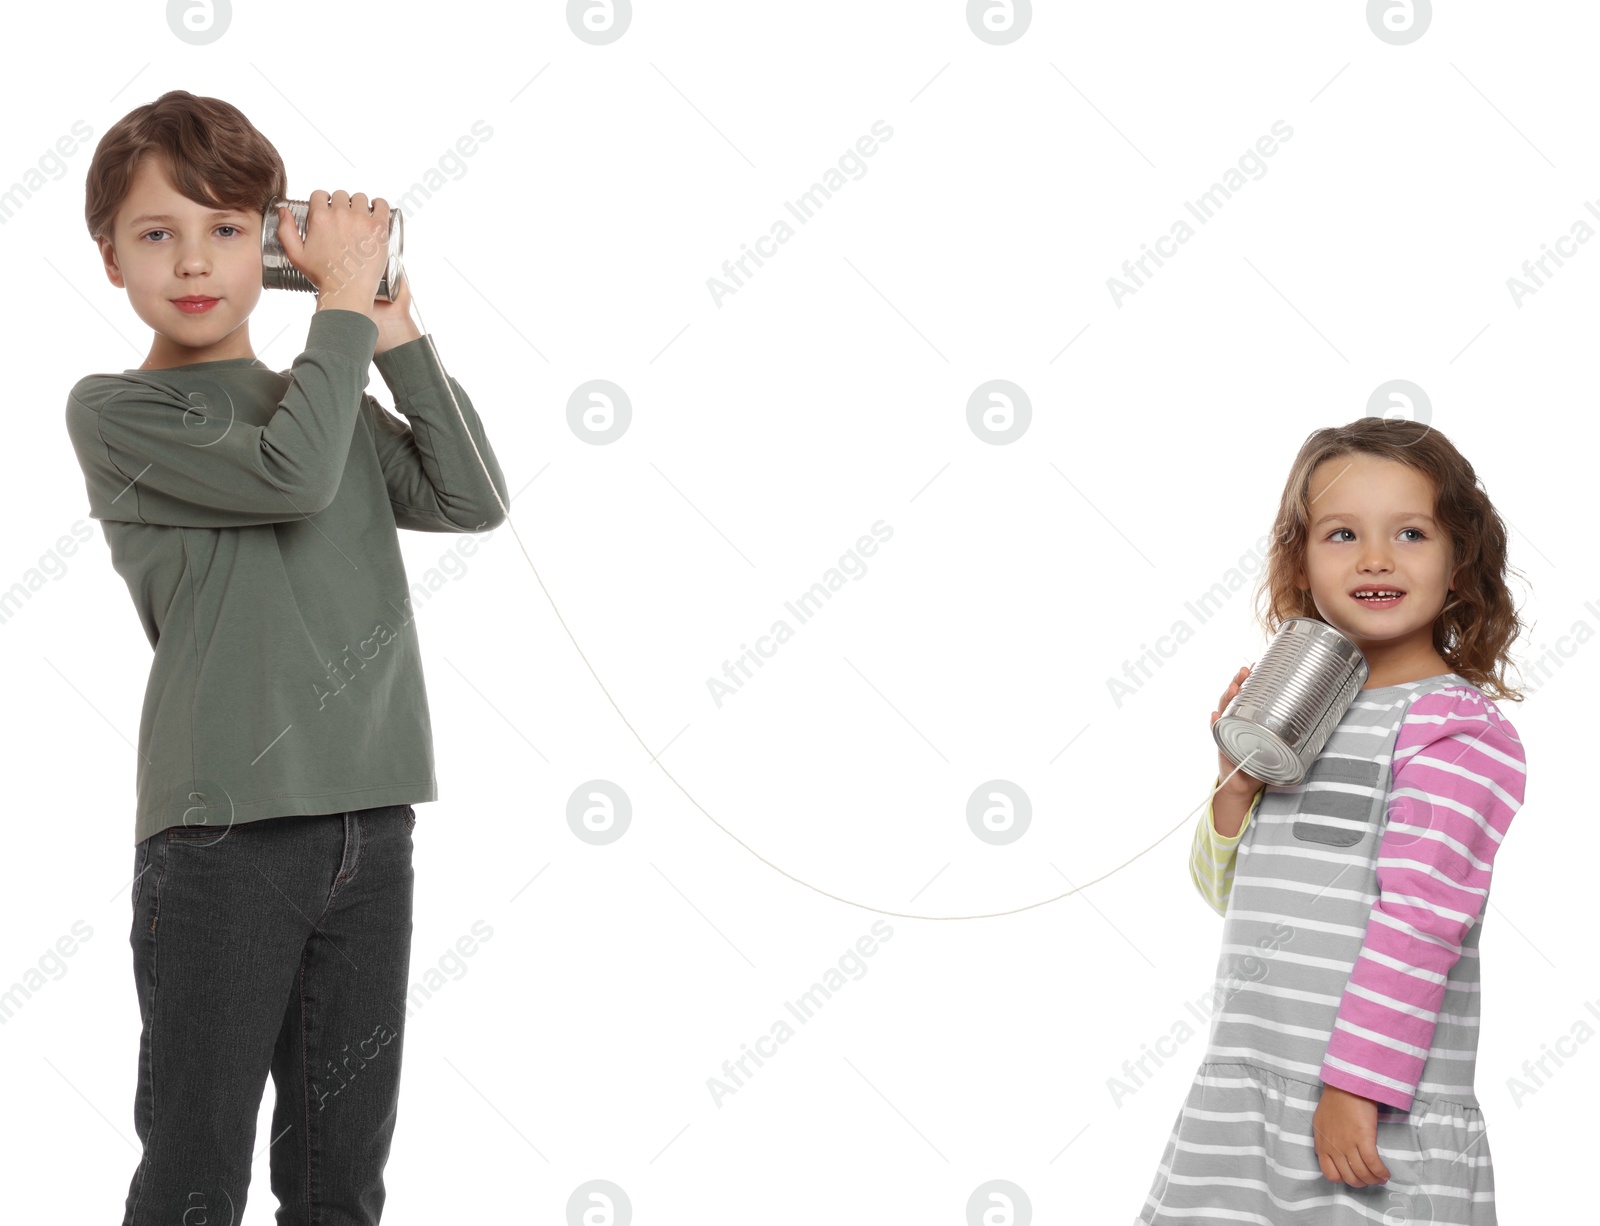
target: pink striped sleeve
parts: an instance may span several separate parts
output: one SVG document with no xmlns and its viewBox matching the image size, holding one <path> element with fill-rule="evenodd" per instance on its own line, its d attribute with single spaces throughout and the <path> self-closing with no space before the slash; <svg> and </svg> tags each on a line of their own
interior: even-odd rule
<svg viewBox="0 0 1600 1226">
<path fill-rule="evenodd" d="M 1422 695 L 1411 702 L 1396 738 L 1387 822 L 1376 867 L 1378 897 L 1370 914 L 1363 946 L 1343 994 L 1320 1074 L 1323 1082 L 1407 1111 L 1411 1106 L 1436 1027 L 1449 973 L 1461 956 L 1461 942 L 1482 913 L 1494 857 L 1525 794 L 1525 756 L 1516 732 L 1491 701 L 1474 688 L 1454 687 Z"/>
</svg>

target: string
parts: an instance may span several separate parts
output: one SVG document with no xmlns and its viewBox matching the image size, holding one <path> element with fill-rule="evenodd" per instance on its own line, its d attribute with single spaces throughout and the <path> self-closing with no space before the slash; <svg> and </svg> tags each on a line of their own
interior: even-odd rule
<svg viewBox="0 0 1600 1226">
<path fill-rule="evenodd" d="M 762 855 L 710 814 L 665 766 L 628 719 L 598 674 L 565 621 L 520 537 L 508 506 L 502 500 L 459 405 L 432 336 L 427 329 L 413 287 L 410 304 L 417 311 L 418 323 L 470 443 L 515 539 L 558 621 L 593 678 L 623 723 L 634 736 L 651 760 L 696 809 L 743 848 L 772 869 L 800 885 L 833 900 L 876 913 L 900 918 L 928 920 L 972 920 L 1008 916 L 1064 899 L 1120 871 L 1158 846 L 1192 819 L 1201 807 L 1197 805 L 1185 818 L 1142 851 L 1101 876 L 1060 894 L 1009 910 L 967 915 L 922 915 L 889 910 L 839 896 L 803 880 Z M 1253 750 L 1208 795 L 1201 804 L 1208 804 L 1219 790 L 1238 773 L 1257 751 Z"/>
</svg>

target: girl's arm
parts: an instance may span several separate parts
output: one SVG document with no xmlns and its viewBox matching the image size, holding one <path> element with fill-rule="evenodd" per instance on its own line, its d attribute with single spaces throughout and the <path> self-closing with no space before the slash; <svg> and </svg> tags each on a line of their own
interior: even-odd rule
<svg viewBox="0 0 1600 1226">
<path fill-rule="evenodd" d="M 1249 826 L 1249 822 L 1265 793 L 1264 787 L 1256 793 L 1236 834 L 1227 838 L 1216 831 L 1214 810 L 1215 792 L 1195 831 L 1190 858 L 1191 879 L 1206 902 L 1220 914 L 1225 914 L 1231 891 L 1234 863 L 1238 846 Z M 1213 790 L 1221 785 L 1220 775 L 1213 784 Z"/>
<path fill-rule="evenodd" d="M 1376 868 L 1379 895 L 1370 914 L 1363 946 L 1344 991 L 1321 1071 L 1322 1082 L 1408 1111 L 1431 1046 L 1450 971 L 1460 958 L 1463 938 L 1482 913 L 1494 857 L 1524 796 L 1526 773 L 1522 744 L 1510 722 L 1476 689 L 1450 688 L 1419 696 L 1409 706 L 1395 744 L 1388 816 Z"/>
</svg>

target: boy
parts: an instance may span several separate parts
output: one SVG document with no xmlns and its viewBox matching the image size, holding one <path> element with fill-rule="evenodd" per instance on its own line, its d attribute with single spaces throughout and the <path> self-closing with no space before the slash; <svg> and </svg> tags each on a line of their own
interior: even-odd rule
<svg viewBox="0 0 1600 1226">
<path fill-rule="evenodd" d="M 468 396 L 442 373 L 411 315 L 404 281 L 391 304 L 373 300 L 387 257 L 388 206 L 359 194 L 313 192 L 304 243 L 286 207 L 262 221 L 269 201 L 288 192 L 276 149 L 229 103 L 176 90 L 127 114 L 99 142 L 87 175 L 86 219 L 111 279 L 155 334 L 139 368 L 84 377 L 71 390 L 65 415 L 91 505 L 155 653 L 140 725 L 131 942 L 142 1026 L 134 1122 L 144 1150 L 128 1191 L 124 1225 L 239 1220 L 245 1207 L 260 1098 L 269 1070 L 276 1090 L 269 1163 L 280 1223 L 377 1224 L 386 1197 L 382 1176 L 396 1120 L 412 925 L 412 804 L 437 799 L 428 706 L 396 529 L 470 533 L 504 522 L 507 486 Z M 261 225 L 274 224 L 291 262 L 319 287 L 305 348 L 288 371 L 276 373 L 252 354 L 247 321 L 262 292 Z M 363 391 L 375 361 L 410 429 Z"/>
</svg>

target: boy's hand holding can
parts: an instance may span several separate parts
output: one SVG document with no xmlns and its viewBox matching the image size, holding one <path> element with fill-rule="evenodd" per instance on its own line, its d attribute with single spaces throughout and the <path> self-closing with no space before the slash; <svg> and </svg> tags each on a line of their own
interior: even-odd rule
<svg viewBox="0 0 1600 1226">
<path fill-rule="evenodd" d="M 387 267 L 390 224 L 390 206 L 380 197 L 369 203 L 366 194 L 316 190 L 310 194 L 306 236 L 303 241 L 287 204 L 280 201 L 278 211 L 278 238 L 290 263 L 318 288 L 318 310 L 343 309 L 354 311 L 372 318 L 377 289 Z"/>
</svg>

